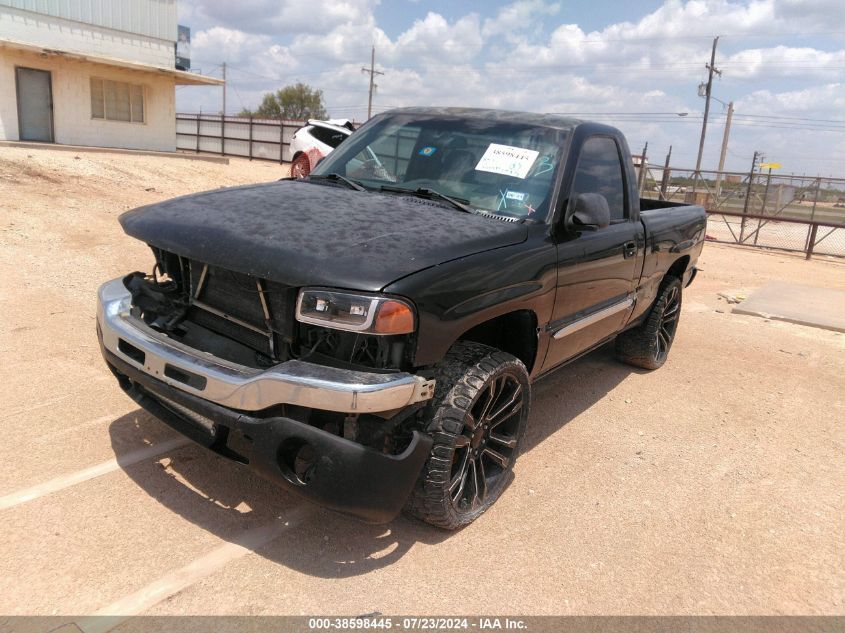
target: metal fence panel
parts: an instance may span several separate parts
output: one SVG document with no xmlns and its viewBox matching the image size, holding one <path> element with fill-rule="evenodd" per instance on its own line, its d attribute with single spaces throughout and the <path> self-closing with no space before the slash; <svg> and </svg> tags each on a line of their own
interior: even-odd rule
<svg viewBox="0 0 845 633">
<path fill-rule="evenodd" d="M 304 121 L 263 119 L 248 117 L 223 116 L 211 114 L 178 113 L 176 117 L 177 150 L 214 153 L 216 154 L 279 162 L 290 162 L 292 158 L 290 146 L 294 133 L 306 123 Z"/>
<path fill-rule="evenodd" d="M 707 238 L 714 241 L 801 252 L 845 257 L 845 179 L 810 176 L 782 175 L 757 171 L 751 173 L 703 171 L 647 165 L 641 183 L 641 197 L 703 205 L 710 216 Z"/>
</svg>

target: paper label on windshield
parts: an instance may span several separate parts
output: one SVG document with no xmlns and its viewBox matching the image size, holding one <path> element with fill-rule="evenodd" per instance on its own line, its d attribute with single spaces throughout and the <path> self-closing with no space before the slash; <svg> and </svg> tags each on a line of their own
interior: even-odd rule
<svg viewBox="0 0 845 633">
<path fill-rule="evenodd" d="M 524 179 L 540 153 L 534 150 L 491 143 L 475 168 L 476 170 L 500 174 Z"/>
</svg>

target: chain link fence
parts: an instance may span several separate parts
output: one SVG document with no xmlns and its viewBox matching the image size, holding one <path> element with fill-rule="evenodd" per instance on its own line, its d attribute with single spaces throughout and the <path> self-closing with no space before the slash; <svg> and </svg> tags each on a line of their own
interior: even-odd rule
<svg viewBox="0 0 845 633">
<path fill-rule="evenodd" d="M 771 170 L 748 173 L 707 171 L 647 165 L 639 170 L 638 181 L 642 197 L 701 205 L 705 207 L 709 215 L 707 238 L 713 241 L 807 253 L 807 257 L 817 254 L 845 257 L 845 179 L 774 174 Z"/>
</svg>

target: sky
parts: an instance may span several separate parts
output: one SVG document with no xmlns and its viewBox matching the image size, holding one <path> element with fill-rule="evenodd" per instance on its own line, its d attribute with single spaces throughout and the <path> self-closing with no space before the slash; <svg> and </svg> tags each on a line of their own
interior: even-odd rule
<svg viewBox="0 0 845 633">
<path fill-rule="evenodd" d="M 361 68 L 369 65 L 371 47 L 375 45 L 377 77 L 373 113 L 403 106 L 460 106 L 561 113 L 614 125 L 624 132 L 634 153 L 640 153 L 647 142 L 649 162 L 662 164 L 671 145 L 673 167 L 695 167 L 705 100 L 698 96 L 699 85 L 706 81 L 713 38 L 719 36 L 714 84 L 702 169 L 717 168 L 729 101 L 735 108 L 725 168 L 748 172 L 755 149 L 782 166 L 780 172 L 845 177 L 845 0 L 755 0 L 748 2 L 720 0 L 595 0 L 588 2 L 542 0 L 490 1 L 472 0 L 179 0 L 179 22 L 192 30 L 191 68 L 219 78 L 223 61 L 227 64 L 227 114 L 258 106 L 264 93 L 300 81 L 322 90 L 329 116 L 364 121 L 367 116 L 368 76 Z M 220 112 L 222 104 L 221 88 L 178 87 L 176 108 L 181 112 Z"/>
</svg>

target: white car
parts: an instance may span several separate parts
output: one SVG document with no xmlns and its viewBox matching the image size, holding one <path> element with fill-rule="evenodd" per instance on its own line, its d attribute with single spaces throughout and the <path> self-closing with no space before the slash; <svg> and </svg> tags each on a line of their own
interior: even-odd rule
<svg viewBox="0 0 845 633">
<path fill-rule="evenodd" d="M 308 120 L 306 125 L 298 130 L 294 135 L 290 145 L 292 154 L 291 177 L 302 178 L 308 175 L 319 160 L 328 154 L 334 149 L 354 131 L 353 123 L 347 119 L 331 119 L 326 121 L 314 120 Z"/>
</svg>

